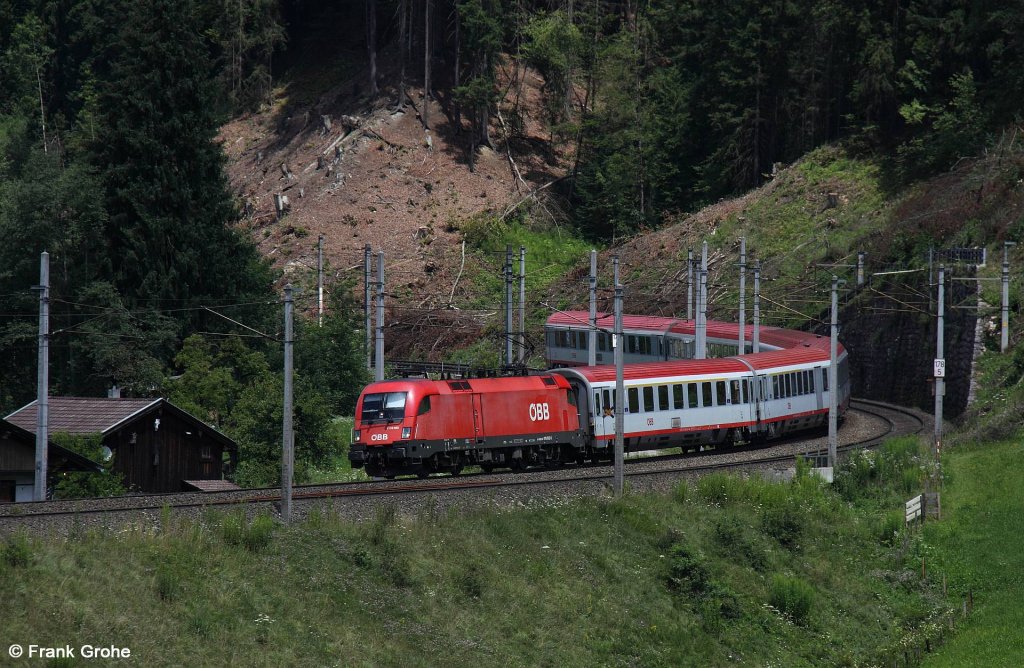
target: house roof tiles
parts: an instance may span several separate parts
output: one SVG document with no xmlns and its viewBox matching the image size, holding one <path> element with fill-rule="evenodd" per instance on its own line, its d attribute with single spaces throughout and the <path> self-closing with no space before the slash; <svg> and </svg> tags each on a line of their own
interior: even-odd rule
<svg viewBox="0 0 1024 668">
<path fill-rule="evenodd" d="M 50 397 L 48 402 L 49 426 L 49 433 L 65 432 L 75 434 L 100 433 L 107 434 L 124 421 L 162 401 L 163 399 L 58 397 Z M 37 401 L 34 401 L 7 416 L 8 421 L 33 433 L 36 429 L 38 409 Z"/>
</svg>

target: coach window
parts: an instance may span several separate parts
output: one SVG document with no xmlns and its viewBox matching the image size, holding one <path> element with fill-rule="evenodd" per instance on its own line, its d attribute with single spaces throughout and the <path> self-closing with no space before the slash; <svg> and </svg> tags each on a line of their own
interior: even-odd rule
<svg viewBox="0 0 1024 668">
<path fill-rule="evenodd" d="M 643 389 L 643 408 L 644 412 L 651 412 L 655 410 L 654 395 L 654 386 L 645 386 Z"/>
<path fill-rule="evenodd" d="M 662 385 L 658 387 L 658 396 L 659 410 L 668 410 L 672 407 L 669 402 L 669 385 Z"/>
<path fill-rule="evenodd" d="M 741 384 L 739 380 L 732 380 L 731 383 L 731 400 L 732 404 L 738 404 L 742 403 L 741 398 L 741 391 L 740 386 Z"/>
<path fill-rule="evenodd" d="M 713 393 L 712 388 L 712 383 L 708 382 L 701 382 L 701 392 L 703 401 L 702 406 L 706 408 L 713 406 L 712 397 Z"/>
<path fill-rule="evenodd" d="M 803 372 L 796 372 L 795 377 L 796 386 L 795 391 L 796 395 L 804 395 L 804 383 Z"/>
<path fill-rule="evenodd" d="M 829 373 L 828 369 L 824 368 L 822 369 L 823 391 L 829 391 Z"/>
<path fill-rule="evenodd" d="M 815 369 L 808 372 L 809 376 L 810 384 L 810 392 L 815 393 L 815 378 L 818 373 L 819 369 Z"/>
<path fill-rule="evenodd" d="M 613 397 L 611 391 L 606 389 L 602 391 L 603 397 L 603 402 L 602 404 L 604 411 L 614 411 L 614 404 Z"/>
<path fill-rule="evenodd" d="M 639 413 L 640 409 L 639 396 L 638 388 L 634 387 L 628 388 L 628 409 L 630 413 Z"/>
<path fill-rule="evenodd" d="M 780 398 L 779 385 L 779 375 L 772 375 L 772 398 Z"/>
<path fill-rule="evenodd" d="M 685 399 L 683 389 L 683 385 L 679 384 L 675 384 L 672 386 L 673 396 L 673 404 L 675 410 L 685 409 Z"/>
<path fill-rule="evenodd" d="M 688 400 L 687 405 L 688 408 L 698 408 L 698 394 L 697 385 L 694 383 L 687 383 L 686 386 Z"/>
<path fill-rule="evenodd" d="M 716 405 L 721 406 L 725 406 L 728 402 L 726 381 L 715 381 Z"/>
</svg>

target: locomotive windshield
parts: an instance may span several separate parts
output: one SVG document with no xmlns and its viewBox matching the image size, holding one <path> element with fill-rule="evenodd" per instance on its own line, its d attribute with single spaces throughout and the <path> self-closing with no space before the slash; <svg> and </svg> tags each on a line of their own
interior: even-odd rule
<svg viewBox="0 0 1024 668">
<path fill-rule="evenodd" d="M 392 392 L 388 393 L 378 393 L 364 395 L 361 416 L 361 421 L 365 422 L 380 421 L 403 420 L 405 413 L 405 408 L 407 396 L 407 392 Z"/>
</svg>

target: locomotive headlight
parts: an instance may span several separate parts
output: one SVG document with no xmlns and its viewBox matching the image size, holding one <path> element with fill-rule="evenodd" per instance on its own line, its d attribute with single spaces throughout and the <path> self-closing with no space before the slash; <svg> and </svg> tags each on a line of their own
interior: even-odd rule
<svg viewBox="0 0 1024 668">
<path fill-rule="evenodd" d="M 409 439 L 411 436 L 411 431 L 412 431 L 410 427 L 406 427 L 402 429 L 401 436 L 402 439 Z"/>
<path fill-rule="evenodd" d="M 359 442 L 360 440 L 361 434 L 360 430 L 353 430 L 352 433 L 352 442 Z"/>
</svg>

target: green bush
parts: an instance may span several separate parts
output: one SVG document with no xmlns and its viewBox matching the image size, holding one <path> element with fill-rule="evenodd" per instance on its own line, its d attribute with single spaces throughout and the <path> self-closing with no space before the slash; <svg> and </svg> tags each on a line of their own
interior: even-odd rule
<svg viewBox="0 0 1024 668">
<path fill-rule="evenodd" d="M 715 538 L 733 561 L 747 565 L 758 571 L 767 569 L 768 559 L 764 551 L 753 539 L 740 517 L 733 515 L 725 515 L 715 522 Z"/>
<path fill-rule="evenodd" d="M 274 520 L 268 515 L 258 515 L 249 524 L 243 511 L 239 511 L 225 517 L 221 527 L 222 536 L 225 542 L 230 545 L 240 545 L 252 552 L 258 552 L 265 548 L 270 542 L 276 527 Z"/>
<path fill-rule="evenodd" d="M 683 480 L 675 486 L 674 498 L 677 503 L 684 503 L 691 497 L 691 489 L 689 484 L 687 481 Z"/>
<path fill-rule="evenodd" d="M 258 552 L 265 548 L 270 542 L 276 527 L 274 520 L 268 515 L 257 515 L 244 533 L 243 544 L 250 552 Z"/>
<path fill-rule="evenodd" d="M 24 567 L 29 565 L 32 555 L 32 551 L 31 546 L 27 537 L 23 532 L 19 532 L 12 537 L 3 547 L 2 552 L 3 561 L 10 566 L 15 567 Z"/>
<path fill-rule="evenodd" d="M 804 624 L 808 619 L 814 600 L 814 591 L 811 586 L 799 578 L 780 575 L 775 575 L 772 580 L 769 603 L 774 607 L 791 618 L 795 623 Z"/>
<path fill-rule="evenodd" d="M 670 551 L 668 582 L 670 589 L 679 593 L 688 594 L 700 597 L 708 593 L 711 588 L 710 578 L 702 556 L 683 544 L 677 544 Z"/>
<path fill-rule="evenodd" d="M 716 505 L 723 506 L 746 497 L 745 486 L 747 482 L 735 476 L 722 473 L 715 473 L 701 477 L 697 482 L 696 491 L 698 496 L 709 503 Z"/>
<path fill-rule="evenodd" d="M 761 520 L 762 528 L 765 534 L 775 539 L 781 546 L 791 549 L 797 547 L 803 535 L 803 519 L 798 507 L 791 501 L 764 507 Z"/>
<path fill-rule="evenodd" d="M 177 574 L 169 564 L 165 563 L 161 563 L 156 569 L 155 578 L 155 587 L 157 595 L 160 600 L 167 602 L 173 602 L 179 598 L 182 589 L 180 580 Z"/>
<path fill-rule="evenodd" d="M 885 545 L 895 545 L 904 530 L 905 519 L 902 511 L 894 511 L 885 514 L 880 520 L 878 526 L 877 535 L 880 542 Z"/>
</svg>

